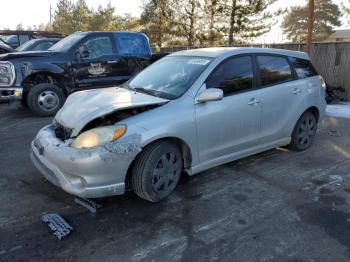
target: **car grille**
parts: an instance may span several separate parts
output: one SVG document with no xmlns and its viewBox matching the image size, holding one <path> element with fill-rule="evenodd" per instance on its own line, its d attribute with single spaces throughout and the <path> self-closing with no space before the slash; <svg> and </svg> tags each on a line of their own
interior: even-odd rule
<svg viewBox="0 0 350 262">
<path fill-rule="evenodd" d="M 70 138 L 71 135 L 73 130 L 70 128 L 65 127 L 56 121 L 53 122 L 53 127 L 56 137 L 63 141 L 64 141 Z"/>
</svg>

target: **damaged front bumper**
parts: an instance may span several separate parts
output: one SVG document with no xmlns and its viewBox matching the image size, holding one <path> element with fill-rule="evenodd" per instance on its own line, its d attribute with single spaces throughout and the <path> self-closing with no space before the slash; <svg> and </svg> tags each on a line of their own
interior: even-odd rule
<svg viewBox="0 0 350 262">
<path fill-rule="evenodd" d="M 55 136 L 55 132 L 50 125 L 40 130 L 37 136 L 31 145 L 31 157 L 32 161 L 39 171 L 52 183 L 67 192 L 81 197 L 92 198 L 123 194 L 125 190 L 125 180 L 126 174 L 131 163 L 141 148 L 137 146 L 138 142 L 133 142 L 130 148 L 128 137 L 116 142 L 111 145 L 100 146 L 92 149 L 75 149 L 69 146 L 70 141 L 63 142 Z"/>
<path fill-rule="evenodd" d="M 0 102 L 4 102 L 21 101 L 22 99 L 22 94 L 23 90 L 22 88 L 12 87 L 14 88 L 10 87 L 6 88 L 0 87 Z"/>
</svg>

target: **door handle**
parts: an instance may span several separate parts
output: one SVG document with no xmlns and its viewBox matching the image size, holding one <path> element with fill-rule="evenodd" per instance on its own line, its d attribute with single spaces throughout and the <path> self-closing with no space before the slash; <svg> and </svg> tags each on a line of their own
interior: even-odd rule
<svg viewBox="0 0 350 262">
<path fill-rule="evenodd" d="M 260 100 L 253 98 L 249 100 L 251 101 L 248 102 L 248 105 L 255 105 L 260 103 Z"/>
<path fill-rule="evenodd" d="M 297 88 L 295 88 L 292 92 L 293 94 L 297 94 L 296 95 L 301 93 L 301 89 Z"/>
<path fill-rule="evenodd" d="M 117 63 L 118 63 L 118 60 L 111 60 L 107 61 L 108 64 Z"/>
</svg>

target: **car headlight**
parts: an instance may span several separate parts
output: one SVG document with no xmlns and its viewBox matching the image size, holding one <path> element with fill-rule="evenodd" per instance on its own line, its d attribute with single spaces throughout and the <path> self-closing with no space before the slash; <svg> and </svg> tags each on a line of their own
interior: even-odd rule
<svg viewBox="0 0 350 262">
<path fill-rule="evenodd" d="M 71 147 L 78 149 L 90 148 L 105 144 L 106 143 L 115 141 L 125 134 L 127 128 L 126 125 L 115 125 L 117 126 L 101 127 L 95 128 L 82 133 L 71 143 Z"/>
<path fill-rule="evenodd" d="M 9 62 L 0 62 L 0 86 L 10 86 L 13 84 L 15 77 L 15 73 L 13 64 Z"/>
</svg>

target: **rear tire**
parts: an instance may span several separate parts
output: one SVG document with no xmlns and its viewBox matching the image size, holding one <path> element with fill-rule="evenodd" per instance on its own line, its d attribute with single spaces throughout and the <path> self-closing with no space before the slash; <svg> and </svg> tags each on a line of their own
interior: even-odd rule
<svg viewBox="0 0 350 262">
<path fill-rule="evenodd" d="M 299 151 L 303 151 L 309 148 L 312 144 L 315 138 L 316 133 L 317 129 L 317 121 L 315 116 L 312 112 L 308 111 L 306 111 L 299 119 L 293 131 L 292 136 L 291 142 L 289 146 L 292 150 Z"/>
<path fill-rule="evenodd" d="M 43 83 L 34 86 L 30 90 L 27 97 L 27 103 L 29 107 L 32 112 L 39 116 L 50 116 L 56 114 L 59 109 L 63 106 L 65 100 L 65 96 L 63 92 L 60 88 L 55 85 L 47 83 Z"/>
<path fill-rule="evenodd" d="M 175 188 L 181 175 L 183 166 L 181 152 L 177 146 L 177 145 L 170 141 L 159 141 L 147 146 L 136 159 L 134 168 L 133 168 L 131 180 L 134 191 L 139 197 L 151 202 L 157 202 L 166 198 Z"/>
</svg>

